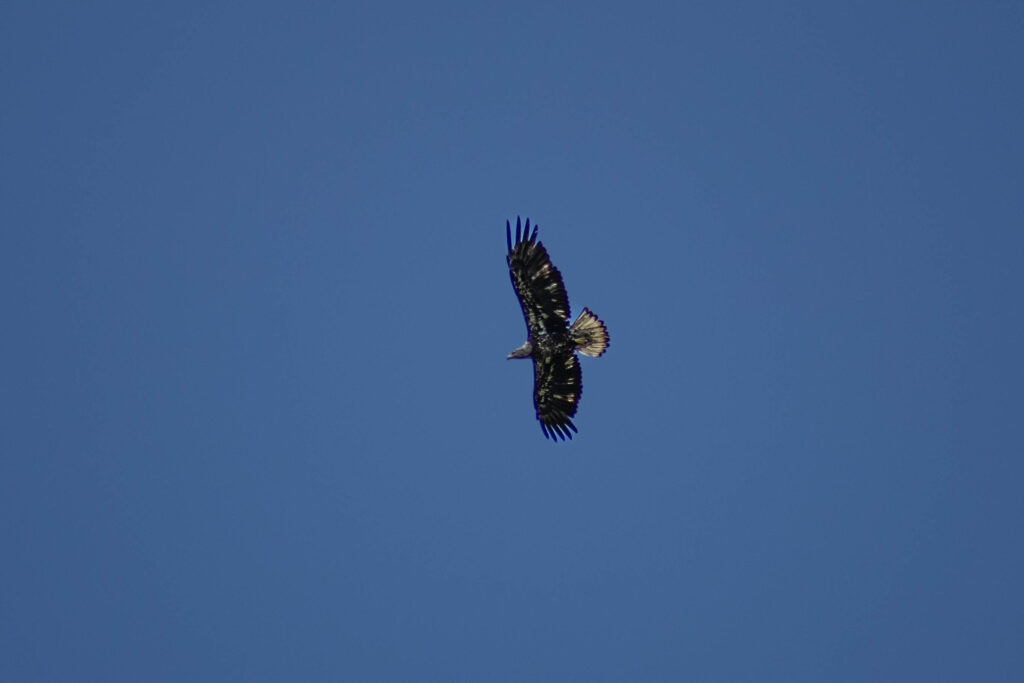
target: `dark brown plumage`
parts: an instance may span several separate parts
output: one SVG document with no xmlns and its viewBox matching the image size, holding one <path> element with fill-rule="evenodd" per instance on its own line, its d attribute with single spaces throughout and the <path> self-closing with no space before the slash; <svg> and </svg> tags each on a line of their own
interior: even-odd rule
<svg viewBox="0 0 1024 683">
<path fill-rule="evenodd" d="M 528 331 L 528 341 L 510 354 L 509 358 L 532 358 L 534 369 L 534 404 L 544 435 L 555 440 L 571 438 L 577 430 L 571 419 L 576 414 L 582 391 L 581 371 L 576 351 L 594 357 L 602 355 L 608 347 L 609 337 L 605 325 L 586 307 L 572 324 L 568 324 L 570 313 L 568 298 L 560 272 L 551 262 L 543 245 L 537 239 L 537 225 L 531 233 L 528 218 L 524 230 L 518 217 L 514 243 L 509 221 L 506 226 L 508 251 L 507 261 L 513 286 L 519 299 Z"/>
</svg>

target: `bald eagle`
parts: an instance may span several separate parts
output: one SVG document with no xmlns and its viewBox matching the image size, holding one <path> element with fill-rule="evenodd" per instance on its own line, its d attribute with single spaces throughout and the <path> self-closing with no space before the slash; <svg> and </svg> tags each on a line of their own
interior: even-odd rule
<svg viewBox="0 0 1024 683">
<path fill-rule="evenodd" d="M 551 262 L 545 248 L 537 239 L 537 225 L 531 233 L 528 218 L 524 230 L 518 217 L 515 238 L 513 243 L 510 222 L 506 223 L 508 251 L 507 259 L 511 280 L 522 309 L 528 332 L 528 339 L 523 345 L 510 353 L 508 359 L 532 357 L 534 372 L 534 403 L 544 436 L 554 440 L 571 438 L 577 430 L 571 419 L 576 414 L 582 390 L 581 373 L 576 351 L 588 356 L 597 357 L 603 354 L 609 345 L 609 335 L 603 322 L 586 307 L 569 326 L 569 307 L 567 294 L 559 271 Z"/>
</svg>

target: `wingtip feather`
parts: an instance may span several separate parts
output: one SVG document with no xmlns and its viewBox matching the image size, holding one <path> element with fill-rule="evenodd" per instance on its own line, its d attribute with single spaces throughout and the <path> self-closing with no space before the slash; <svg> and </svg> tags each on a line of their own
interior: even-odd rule
<svg viewBox="0 0 1024 683">
<path fill-rule="evenodd" d="M 573 439 L 573 433 L 578 433 L 578 430 L 571 420 L 566 418 L 564 423 L 556 423 L 548 424 L 542 421 L 540 422 L 543 434 L 547 438 L 555 442 L 569 440 Z"/>
</svg>

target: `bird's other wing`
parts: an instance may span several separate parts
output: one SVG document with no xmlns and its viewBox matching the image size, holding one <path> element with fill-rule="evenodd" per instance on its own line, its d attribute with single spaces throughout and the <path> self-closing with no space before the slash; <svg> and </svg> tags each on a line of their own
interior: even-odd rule
<svg viewBox="0 0 1024 683">
<path fill-rule="evenodd" d="M 511 280 L 521 305 L 530 335 L 547 333 L 557 330 L 564 330 L 569 317 L 568 298 L 560 272 L 551 262 L 545 248 L 537 239 L 537 226 L 531 233 L 529 218 L 526 222 L 525 230 L 521 230 L 521 223 L 518 217 L 514 243 L 512 237 L 510 222 L 507 222 L 508 264 Z"/>
<path fill-rule="evenodd" d="M 544 435 L 555 440 L 572 438 L 572 432 L 578 431 L 570 418 L 576 414 L 582 390 L 581 369 L 575 353 L 570 352 L 564 355 L 547 358 L 534 358 L 534 400 L 538 419 L 541 423 Z"/>
</svg>

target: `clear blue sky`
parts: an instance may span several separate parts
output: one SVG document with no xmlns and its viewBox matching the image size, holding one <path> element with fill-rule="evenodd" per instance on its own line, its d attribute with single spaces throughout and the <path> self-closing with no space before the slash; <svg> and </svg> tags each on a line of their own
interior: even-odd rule
<svg viewBox="0 0 1024 683">
<path fill-rule="evenodd" d="M 0 451 L 0 680 L 14 681 L 1024 681 L 1024 315 L 1024 6 L 1014 2 L 881 2 L 871 3 L 247 3 L 7 2 L 0 9 L 0 294 L 4 323 Z M 546 442 L 532 412 L 530 364 L 504 358 L 526 335 L 505 267 L 505 220 L 530 216 L 565 278 L 574 313 L 587 305 L 607 321 L 613 345 L 602 359 L 583 359 L 584 394 L 572 443 Z"/>
</svg>

